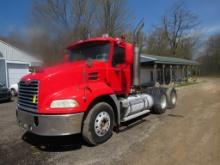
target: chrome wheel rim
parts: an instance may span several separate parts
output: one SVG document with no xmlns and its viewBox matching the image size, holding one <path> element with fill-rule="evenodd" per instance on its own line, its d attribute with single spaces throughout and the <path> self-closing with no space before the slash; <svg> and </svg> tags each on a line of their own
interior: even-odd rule
<svg viewBox="0 0 220 165">
<path fill-rule="evenodd" d="M 167 105 L 166 96 L 164 94 L 161 98 L 161 108 L 164 109 L 165 109 Z"/>
<path fill-rule="evenodd" d="M 94 127 L 95 132 L 98 136 L 102 136 L 107 135 L 105 134 L 109 131 L 110 127 L 110 117 L 108 113 L 104 111 L 102 112 L 101 112 L 97 115 L 95 120 Z"/>
</svg>

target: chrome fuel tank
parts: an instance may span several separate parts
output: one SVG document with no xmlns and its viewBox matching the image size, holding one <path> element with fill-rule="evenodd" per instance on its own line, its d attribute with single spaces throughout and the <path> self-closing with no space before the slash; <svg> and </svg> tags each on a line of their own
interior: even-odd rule
<svg viewBox="0 0 220 165">
<path fill-rule="evenodd" d="M 140 112 L 144 110 L 150 109 L 153 105 L 153 100 L 152 96 L 151 96 L 147 94 L 135 94 L 137 95 L 132 95 L 128 97 L 125 99 L 121 99 L 121 105 L 124 113 L 123 116 L 124 117 Z"/>
</svg>

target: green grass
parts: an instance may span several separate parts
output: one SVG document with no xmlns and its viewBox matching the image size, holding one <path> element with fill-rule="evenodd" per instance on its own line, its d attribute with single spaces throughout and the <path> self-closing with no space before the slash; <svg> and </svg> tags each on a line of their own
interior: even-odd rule
<svg viewBox="0 0 220 165">
<path fill-rule="evenodd" d="M 192 85 L 198 84 L 200 82 L 195 81 L 191 82 L 189 81 L 187 82 L 183 82 L 179 84 L 176 85 L 176 87 L 180 87 Z"/>
</svg>

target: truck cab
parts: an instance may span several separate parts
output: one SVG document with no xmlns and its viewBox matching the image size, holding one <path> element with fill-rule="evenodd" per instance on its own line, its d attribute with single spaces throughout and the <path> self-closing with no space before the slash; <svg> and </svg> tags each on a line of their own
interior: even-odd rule
<svg viewBox="0 0 220 165">
<path fill-rule="evenodd" d="M 104 37 L 100 37 L 74 42 L 67 47 L 67 53 L 65 56 L 65 62 L 57 65 L 45 68 L 37 69 L 33 72 L 23 77 L 19 83 L 19 93 L 16 113 L 18 124 L 34 134 L 45 136 L 61 136 L 82 133 L 83 138 L 90 144 L 95 145 L 102 143 L 109 139 L 112 134 L 113 128 L 119 129 L 122 123 L 150 112 L 161 113 L 165 112 L 169 102 L 169 97 L 163 89 L 157 87 L 149 89 L 134 82 L 137 77 L 136 73 L 140 72 L 140 66 L 135 59 L 141 58 L 135 50 L 135 45 L 120 38 Z M 176 98 L 176 92 L 173 88 L 169 95 Z M 175 100 L 172 104 L 176 104 L 176 99 L 172 99 Z"/>
</svg>

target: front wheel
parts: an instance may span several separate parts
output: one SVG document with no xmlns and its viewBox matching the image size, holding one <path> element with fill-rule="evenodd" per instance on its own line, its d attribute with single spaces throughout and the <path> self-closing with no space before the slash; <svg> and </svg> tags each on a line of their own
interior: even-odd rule
<svg viewBox="0 0 220 165">
<path fill-rule="evenodd" d="M 89 112 L 85 119 L 83 124 L 82 135 L 85 141 L 90 144 L 94 146 L 102 143 L 108 140 L 112 135 L 113 127 L 114 115 L 112 107 L 108 104 L 104 102 L 100 102 L 102 103 L 97 103 Z"/>
</svg>

